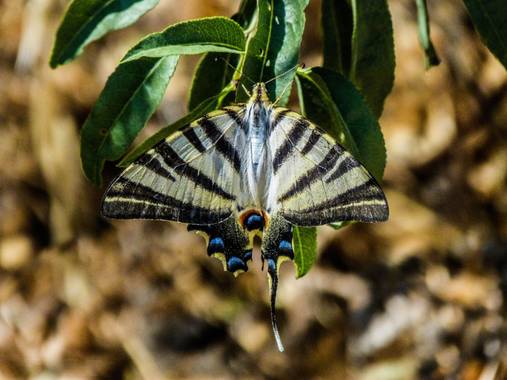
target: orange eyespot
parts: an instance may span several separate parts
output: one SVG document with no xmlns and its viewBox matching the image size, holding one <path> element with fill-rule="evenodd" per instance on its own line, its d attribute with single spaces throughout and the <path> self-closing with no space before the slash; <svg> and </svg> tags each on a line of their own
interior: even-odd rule
<svg viewBox="0 0 507 380">
<path fill-rule="evenodd" d="M 249 209 L 242 213 L 239 218 L 239 222 L 242 227 L 249 231 L 259 230 L 263 230 L 266 225 L 267 225 L 268 221 L 268 215 L 262 210 L 253 209 Z"/>
</svg>

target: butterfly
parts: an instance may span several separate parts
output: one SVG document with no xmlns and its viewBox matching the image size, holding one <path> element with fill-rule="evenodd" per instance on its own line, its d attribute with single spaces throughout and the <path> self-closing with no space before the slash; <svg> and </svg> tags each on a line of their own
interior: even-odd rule
<svg viewBox="0 0 507 380">
<path fill-rule="evenodd" d="M 249 101 L 245 104 L 232 105 L 210 113 L 171 135 L 148 151 L 129 166 L 113 181 L 105 193 L 102 204 L 102 213 L 104 217 L 170 220 L 189 224 L 188 229 L 196 231 L 206 239 L 207 253 L 221 261 L 225 270 L 237 275 L 248 270 L 247 264 L 252 258 L 253 241 L 257 235 L 261 240 L 261 261 L 266 264 L 269 283 L 272 328 L 279 350 L 284 351 L 276 321 L 275 307 L 279 268 L 283 261 L 293 259 L 292 232 L 294 226 L 316 226 L 342 221 L 378 222 L 388 219 L 388 205 L 381 187 L 365 167 L 331 137 L 301 115 L 270 103 L 264 82 L 254 85 Z"/>
</svg>

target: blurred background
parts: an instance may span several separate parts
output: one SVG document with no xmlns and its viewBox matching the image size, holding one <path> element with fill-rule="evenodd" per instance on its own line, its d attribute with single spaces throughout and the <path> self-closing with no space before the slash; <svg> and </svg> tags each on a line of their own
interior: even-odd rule
<svg viewBox="0 0 507 380">
<path fill-rule="evenodd" d="M 413 0 L 391 0 L 397 59 L 396 80 L 381 120 L 389 155 L 384 184 L 392 213 L 389 222 L 373 225 L 357 224 L 336 232 L 328 227 L 319 228 L 319 259 L 312 272 L 296 282 L 291 264 L 282 266 L 278 317 L 287 353 L 277 352 L 269 320 L 267 281 L 256 256 L 249 272 L 236 279 L 206 254 L 204 242 L 179 224 L 135 221 L 106 222 L 97 215 L 102 189 L 93 188 L 82 175 L 79 158 L 79 130 L 108 77 L 127 49 L 146 33 L 163 29 L 168 24 L 193 17 L 234 14 L 237 0 L 165 0 L 131 28 L 114 33 L 87 48 L 85 54 L 73 63 L 51 71 L 47 63 L 55 31 L 68 1 L 61 0 L 0 1 L 0 379 L 63 380 L 98 379 L 348 379 L 367 380 L 448 379 L 482 380 L 507 379 L 507 321 L 507 72 L 480 43 L 460 0 L 430 1 L 432 37 L 443 63 L 427 72 L 417 38 L 415 7 Z M 139 140 L 185 114 L 185 100 L 197 57 L 183 57 L 162 105 Z M 319 0 L 312 0 L 307 13 L 307 25 L 301 60 L 308 66 L 320 64 Z M 118 172 L 111 164 L 105 171 L 108 179 Z"/>
</svg>

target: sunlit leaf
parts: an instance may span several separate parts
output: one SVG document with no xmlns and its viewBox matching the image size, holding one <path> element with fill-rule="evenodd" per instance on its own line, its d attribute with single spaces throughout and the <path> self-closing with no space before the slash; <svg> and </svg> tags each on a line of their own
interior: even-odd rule
<svg viewBox="0 0 507 380">
<path fill-rule="evenodd" d="M 50 64 L 53 68 L 66 63 L 72 60 L 79 55 L 88 44 L 102 37 L 110 31 L 117 30 L 128 26 L 132 24 L 148 11 L 157 5 L 160 0 L 74 0 L 70 4 L 62 20 L 57 32 L 50 60 Z"/>
<path fill-rule="evenodd" d="M 284 75 L 280 76 L 296 66 L 299 59 L 299 51 L 305 24 L 305 10 L 309 0 L 258 0 L 258 7 L 256 32 L 247 41 L 246 55 L 237 96 L 237 101 L 245 101 L 249 96 L 243 88 L 251 89 L 253 82 L 265 82 L 277 77 L 267 84 L 268 93 L 272 101 L 280 98 L 278 104 L 282 105 L 287 102 L 290 91 L 290 87 L 295 74 L 295 70 Z"/>
<path fill-rule="evenodd" d="M 216 52 L 228 52 L 239 53 L 243 52 L 245 45 L 245 38 L 242 28 L 235 22 L 229 18 L 223 17 L 210 17 L 186 21 L 172 25 L 163 31 L 158 33 L 151 34 L 142 40 L 127 53 L 121 62 L 125 62 L 145 57 L 162 57 L 170 55 L 193 54 L 198 54 L 211 51 Z"/>
</svg>

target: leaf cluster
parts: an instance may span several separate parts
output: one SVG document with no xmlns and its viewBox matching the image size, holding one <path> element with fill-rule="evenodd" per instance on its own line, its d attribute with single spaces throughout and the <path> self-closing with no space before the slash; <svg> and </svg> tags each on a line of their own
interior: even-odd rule
<svg viewBox="0 0 507 380">
<path fill-rule="evenodd" d="M 387 0 L 322 0 L 321 22 L 323 42 L 323 66 L 290 71 L 299 61 L 299 52 L 305 25 L 305 10 L 310 0 L 242 0 L 238 12 L 231 17 L 208 17 L 177 23 L 160 32 L 146 36 L 127 52 L 107 81 L 103 90 L 81 130 L 81 155 L 84 172 L 93 183 L 100 185 L 102 181 L 102 169 L 106 161 L 119 161 L 119 166 L 126 166 L 161 140 L 208 112 L 234 102 L 243 102 L 248 98 L 245 89 L 251 87 L 251 81 L 268 82 L 268 92 L 272 100 L 278 99 L 280 105 L 286 104 L 292 83 L 296 80 L 299 102 L 303 114 L 335 138 L 358 158 L 378 180 L 382 180 L 386 159 L 385 145 L 378 121 L 386 98 L 393 86 L 395 63 L 392 23 Z M 159 0 L 72 0 L 57 31 L 50 64 L 54 68 L 76 58 L 88 44 L 115 30 L 129 26 L 158 4 Z M 155 134 L 137 147 L 131 148 L 133 141 L 159 106 L 177 65 L 179 56 L 188 54 L 203 54 L 194 74 L 188 101 L 188 114 Z M 507 67 L 507 7 L 502 0 L 463 0 L 482 39 L 503 65 Z M 315 260 L 316 250 L 316 228 L 295 228 L 294 232 L 295 261 L 298 278 L 306 274 Z M 418 12 L 419 38 L 428 66 L 438 64 L 439 60 L 430 38 L 429 19 L 425 0 L 415 0 Z"/>
</svg>

